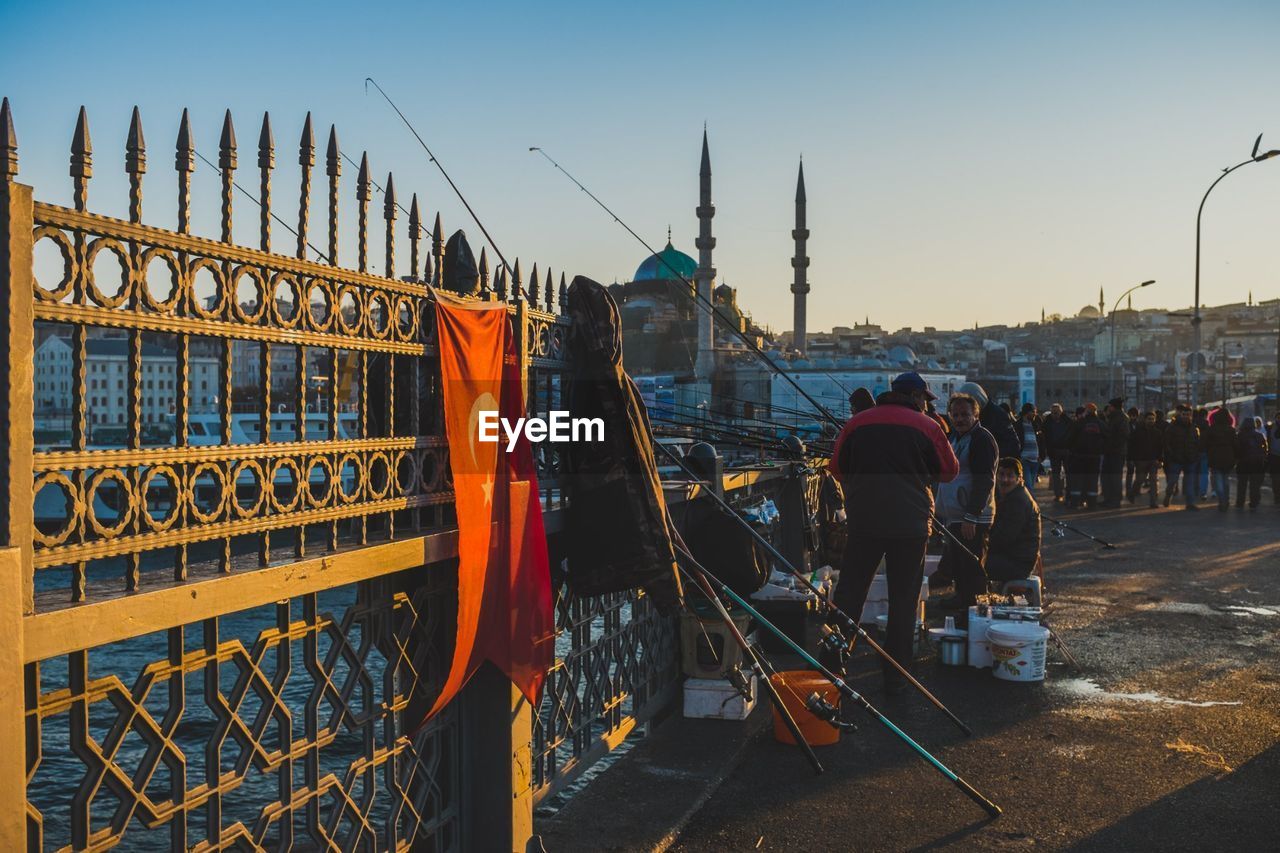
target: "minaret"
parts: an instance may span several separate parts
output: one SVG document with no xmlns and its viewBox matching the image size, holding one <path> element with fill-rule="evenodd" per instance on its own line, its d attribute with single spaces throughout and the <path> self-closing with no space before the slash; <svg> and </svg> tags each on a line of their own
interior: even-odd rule
<svg viewBox="0 0 1280 853">
<path fill-rule="evenodd" d="M 809 231 L 806 226 L 806 199 L 802 159 L 799 168 L 795 201 L 795 227 L 792 232 L 795 245 L 795 253 L 791 261 L 794 275 L 791 291 L 794 296 L 794 348 L 803 355 L 807 348 L 806 296 L 810 289 L 807 279 L 807 269 L 809 265 L 809 259 L 806 253 L 806 243 L 809 236 Z"/>
<path fill-rule="evenodd" d="M 712 251 L 716 242 L 712 235 L 712 220 L 715 210 L 711 197 L 711 172 L 707 134 L 704 126 L 700 170 L 700 197 L 696 212 L 699 222 L 699 234 L 695 242 L 698 252 L 698 266 L 694 274 L 694 284 L 701 304 L 695 312 L 697 319 L 697 352 L 694 377 L 700 382 L 710 383 L 714 369 L 714 317 L 710 309 L 713 304 L 713 284 L 716 272 L 712 265 Z"/>
<path fill-rule="evenodd" d="M 1101 314 L 1104 318 L 1106 314 L 1105 309 L 1104 291 L 1102 287 L 1100 287 L 1099 298 L 1099 303 L 1098 305 L 1100 316 Z"/>
</svg>

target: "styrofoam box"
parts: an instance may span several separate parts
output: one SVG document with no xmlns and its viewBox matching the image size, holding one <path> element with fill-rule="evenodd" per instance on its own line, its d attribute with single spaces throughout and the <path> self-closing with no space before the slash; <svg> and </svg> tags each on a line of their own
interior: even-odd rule
<svg viewBox="0 0 1280 853">
<path fill-rule="evenodd" d="M 888 592 L 886 576 L 882 572 L 874 576 L 859 620 L 860 624 L 875 624 L 878 617 L 888 614 Z M 923 602 L 929 598 L 929 584 L 928 577 L 923 577 L 917 607 L 923 612 Z"/>
<path fill-rule="evenodd" d="M 732 685 L 722 679 L 706 679 L 690 678 L 685 680 L 683 692 L 683 714 L 685 718 L 740 720 L 746 719 L 754 708 L 759 694 L 756 675 L 752 674 L 749 680 L 751 697 L 750 701 L 745 700 Z"/>
</svg>

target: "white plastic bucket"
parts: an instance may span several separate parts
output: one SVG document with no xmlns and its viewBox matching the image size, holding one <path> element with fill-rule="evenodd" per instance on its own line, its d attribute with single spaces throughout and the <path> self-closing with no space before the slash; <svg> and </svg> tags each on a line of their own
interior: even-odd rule
<svg viewBox="0 0 1280 853">
<path fill-rule="evenodd" d="M 1011 681 L 1031 682 L 1044 681 L 1046 650 L 1049 630 L 1037 624 L 1028 622 L 999 622 L 993 623 L 986 631 L 991 650 L 993 673 L 998 678 Z"/>
</svg>

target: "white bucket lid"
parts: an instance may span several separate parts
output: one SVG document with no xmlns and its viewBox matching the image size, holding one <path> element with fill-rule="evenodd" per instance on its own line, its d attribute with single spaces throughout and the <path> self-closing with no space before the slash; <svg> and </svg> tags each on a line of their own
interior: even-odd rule
<svg viewBox="0 0 1280 853">
<path fill-rule="evenodd" d="M 987 630 L 987 639 L 992 642 L 1007 641 L 1017 643 L 1023 643 L 1034 642 L 1048 639 L 1049 633 L 1048 629 L 1036 623 L 1019 621 L 996 621 Z"/>
</svg>

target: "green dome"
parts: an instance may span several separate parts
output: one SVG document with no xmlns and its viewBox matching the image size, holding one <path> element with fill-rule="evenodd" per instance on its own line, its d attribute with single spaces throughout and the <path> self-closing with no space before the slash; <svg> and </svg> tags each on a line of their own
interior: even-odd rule
<svg viewBox="0 0 1280 853">
<path fill-rule="evenodd" d="M 669 240 L 665 247 L 660 253 L 652 255 L 645 259 L 638 268 L 633 281 L 666 280 L 678 280 L 682 277 L 692 280 L 698 264 L 689 256 L 675 249 Z"/>
</svg>

